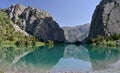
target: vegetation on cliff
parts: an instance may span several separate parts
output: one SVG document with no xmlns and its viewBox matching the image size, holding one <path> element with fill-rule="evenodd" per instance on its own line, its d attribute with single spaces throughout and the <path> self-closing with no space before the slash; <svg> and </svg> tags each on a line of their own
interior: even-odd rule
<svg viewBox="0 0 120 73">
<path fill-rule="evenodd" d="M 114 46 L 120 46 L 120 34 L 116 34 L 116 33 L 112 35 L 107 37 L 102 36 L 98 35 L 97 38 L 90 38 L 87 43 L 89 44 L 100 45 Z"/>
<path fill-rule="evenodd" d="M 13 27 L 14 24 L 12 22 L 5 11 L 4 10 L 0 10 L 0 44 L 9 44 L 24 45 L 30 45 L 28 44 L 34 45 L 38 44 L 39 41 L 37 41 L 39 40 L 34 37 L 30 35 L 28 36 L 25 35 L 21 32 L 14 30 L 17 29 Z"/>
</svg>

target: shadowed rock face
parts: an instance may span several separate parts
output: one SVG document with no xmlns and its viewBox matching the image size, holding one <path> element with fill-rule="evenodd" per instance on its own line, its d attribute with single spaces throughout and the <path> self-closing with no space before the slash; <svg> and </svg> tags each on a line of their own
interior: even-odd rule
<svg viewBox="0 0 120 73">
<path fill-rule="evenodd" d="M 45 41 L 51 40 L 55 42 L 63 42 L 65 41 L 64 32 L 59 26 L 52 18 L 49 13 L 42 10 L 37 9 L 32 7 L 25 7 L 21 5 L 17 4 L 18 5 L 13 5 L 9 8 L 7 10 L 8 15 L 9 15 L 13 22 L 17 24 L 18 22 L 19 24 L 19 26 L 24 30 L 30 34 L 36 37 L 41 41 L 47 42 Z"/>
<path fill-rule="evenodd" d="M 91 24 L 88 38 L 94 38 L 98 35 L 107 36 L 109 36 L 115 33 L 120 34 L 120 0 L 102 0 L 98 6 L 97 6 L 95 11 L 93 15 Z"/>
</svg>

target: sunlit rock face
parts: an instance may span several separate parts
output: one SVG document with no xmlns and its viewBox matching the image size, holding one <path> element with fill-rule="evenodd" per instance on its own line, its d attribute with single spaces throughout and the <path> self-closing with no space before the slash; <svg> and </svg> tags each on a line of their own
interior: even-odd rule
<svg viewBox="0 0 120 73">
<path fill-rule="evenodd" d="M 19 17 L 24 10 L 25 10 L 25 6 L 19 5 L 20 4 L 14 5 L 16 4 L 13 5 L 7 9 L 7 11 L 9 15 L 9 16 L 11 19 L 11 21 L 12 19 L 14 23 L 18 23 L 17 22 L 19 18 Z"/>
<path fill-rule="evenodd" d="M 69 27 L 63 27 L 65 39 L 66 39 L 66 42 L 71 43 L 76 43 L 77 41 L 80 42 L 82 41 L 88 36 L 90 24 L 88 22 L 87 24 L 79 25 L 81 26 Z"/>
<path fill-rule="evenodd" d="M 51 40 L 55 42 L 63 42 L 65 41 L 64 32 L 60 27 L 53 19 L 52 17 L 48 12 L 41 10 L 31 7 L 30 6 L 26 7 L 22 5 L 16 4 L 17 5 L 12 5 L 11 7 L 7 9 L 7 12 L 9 16 L 14 23 L 19 25 L 19 27 L 27 32 L 32 35 L 36 37 L 41 41 L 47 42 L 45 41 Z"/>
<path fill-rule="evenodd" d="M 94 38 L 98 35 L 107 36 L 109 36 L 115 33 L 120 34 L 120 0 L 102 0 L 98 6 L 97 6 L 92 18 L 91 27 L 90 25 L 90 30 L 88 38 Z"/>
</svg>

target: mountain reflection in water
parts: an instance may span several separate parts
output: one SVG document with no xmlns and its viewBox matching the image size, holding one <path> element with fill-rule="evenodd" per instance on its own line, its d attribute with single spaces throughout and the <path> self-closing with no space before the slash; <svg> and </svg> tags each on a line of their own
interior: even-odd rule
<svg viewBox="0 0 120 73">
<path fill-rule="evenodd" d="M 112 66 L 116 64 L 120 59 L 120 49 L 116 47 L 114 48 L 100 46 L 96 46 L 84 45 L 86 46 L 79 45 L 81 46 L 72 45 L 56 44 L 58 45 L 54 45 L 54 47 L 48 48 L 47 46 L 37 47 L 14 47 L 0 46 L 0 70 L 1 70 L 7 73 L 8 72 L 14 73 L 18 72 L 27 73 L 46 73 L 51 72 L 49 73 L 66 72 L 82 72 L 80 73 L 87 72 L 96 71 L 108 69 Z"/>
<path fill-rule="evenodd" d="M 70 45 L 66 47 L 64 51 L 64 55 L 59 61 L 53 68 L 51 71 L 51 73 L 62 72 L 60 73 L 67 72 L 86 72 L 91 70 L 92 68 L 89 55 L 88 52 L 88 51 L 85 47 L 81 46 L 78 46 L 78 47 L 74 45 Z"/>
</svg>

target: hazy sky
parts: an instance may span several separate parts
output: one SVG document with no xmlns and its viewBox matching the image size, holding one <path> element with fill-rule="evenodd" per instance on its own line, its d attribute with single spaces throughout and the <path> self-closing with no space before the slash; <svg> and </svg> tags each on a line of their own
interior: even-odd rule
<svg viewBox="0 0 120 73">
<path fill-rule="evenodd" d="M 91 18 L 94 11 L 96 7 L 96 5 L 98 5 L 101 0 L 1 0 L 0 3 L 0 8 L 6 8 L 13 4 L 21 4 L 27 6 L 32 6 L 36 8 L 38 8 L 44 10 L 48 12 L 52 15 L 54 20 L 61 26 L 72 26 L 79 25 L 87 23 L 90 23 L 91 22 Z"/>
</svg>

